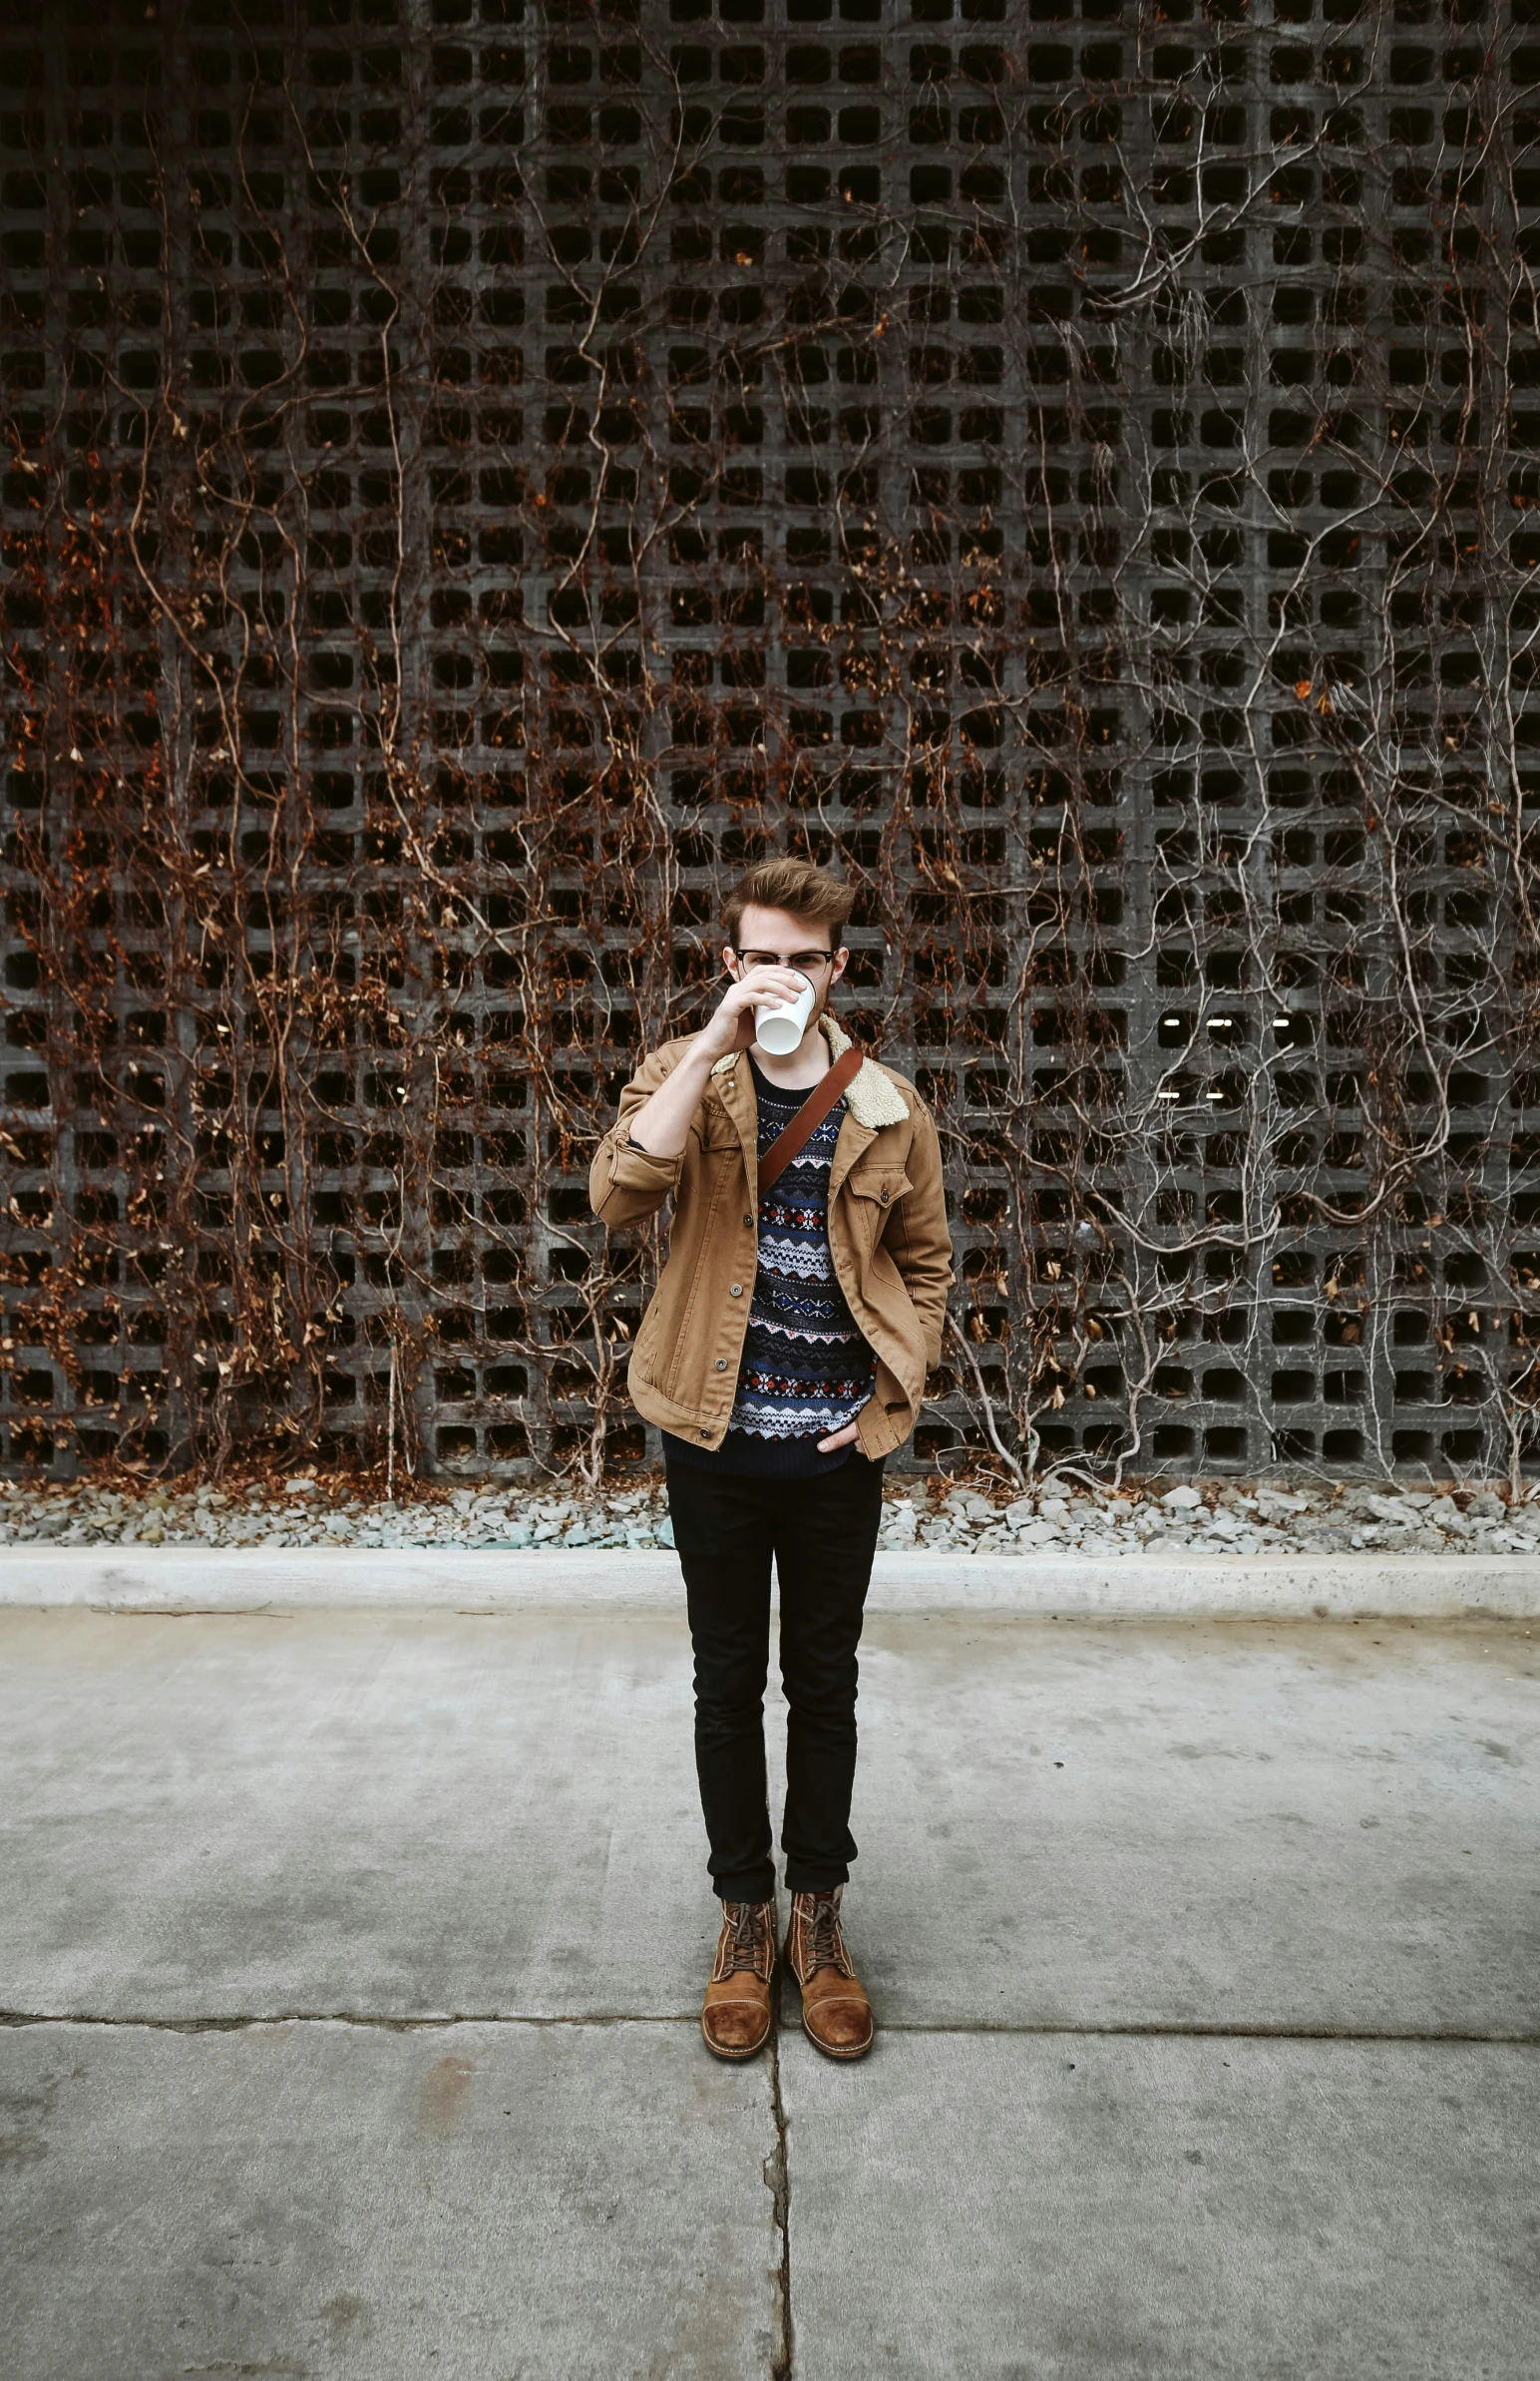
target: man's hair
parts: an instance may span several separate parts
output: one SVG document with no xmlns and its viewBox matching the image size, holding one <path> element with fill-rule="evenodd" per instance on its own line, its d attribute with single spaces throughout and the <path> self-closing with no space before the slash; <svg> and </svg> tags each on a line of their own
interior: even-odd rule
<svg viewBox="0 0 1540 2381">
<path fill-rule="evenodd" d="M 829 930 L 832 948 L 837 948 L 855 902 L 855 890 L 809 862 L 790 857 L 763 861 L 748 869 L 727 895 L 722 912 L 724 937 L 729 947 L 738 950 L 744 910 L 750 907 L 780 910 Z"/>
</svg>

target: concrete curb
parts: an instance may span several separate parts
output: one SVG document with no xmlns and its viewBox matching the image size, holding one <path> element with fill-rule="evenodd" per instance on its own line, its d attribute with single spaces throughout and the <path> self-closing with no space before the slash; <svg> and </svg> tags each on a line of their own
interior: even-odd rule
<svg viewBox="0 0 1540 2381">
<path fill-rule="evenodd" d="M 1281 1554 L 1235 1560 L 1216 1553 L 961 1555 L 919 1550 L 878 1554 L 868 1607 L 876 1612 L 969 1610 L 1035 1615 L 1456 1618 L 1464 1614 L 1540 1618 L 1540 1560 L 1462 1554 L 1397 1558 L 1376 1553 Z M 126 1612 L 262 1612 L 308 1608 L 403 1607 L 488 1612 L 526 1608 L 625 1606 L 683 1610 L 676 1557 L 666 1551 L 521 1551 L 406 1549 L 9 1548 L 0 1553 L 0 1606 L 86 1607 Z"/>
</svg>

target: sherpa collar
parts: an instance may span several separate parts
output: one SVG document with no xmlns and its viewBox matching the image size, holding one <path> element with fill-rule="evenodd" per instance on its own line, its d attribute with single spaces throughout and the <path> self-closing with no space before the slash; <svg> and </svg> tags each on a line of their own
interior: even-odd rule
<svg viewBox="0 0 1540 2381">
<path fill-rule="evenodd" d="M 866 1057 L 845 1094 L 848 1111 L 857 1124 L 872 1130 L 907 1121 L 910 1112 L 896 1083 L 870 1057 Z M 852 1044 L 836 1018 L 827 1012 L 818 1020 L 835 1060 Z M 740 1052 L 730 1052 L 712 1066 L 712 1076 L 729 1074 L 735 1066 Z"/>
</svg>

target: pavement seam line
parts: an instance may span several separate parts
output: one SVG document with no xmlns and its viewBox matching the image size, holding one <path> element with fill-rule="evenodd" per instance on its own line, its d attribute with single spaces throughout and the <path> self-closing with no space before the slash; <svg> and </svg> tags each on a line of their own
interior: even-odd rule
<svg viewBox="0 0 1540 2381">
<path fill-rule="evenodd" d="M 619 2012 L 559 2015 L 507 2012 L 463 2012 L 402 2016 L 343 2011 L 276 2010 L 271 2012 L 190 2016 L 116 2015 L 0 2009 L 0 2030 L 22 2031 L 40 2027 L 72 2027 L 84 2030 L 147 2030 L 189 2034 L 231 2033 L 278 2025 L 330 2025 L 407 2034 L 469 2026 L 592 2029 L 621 2026 L 685 2027 L 698 2025 L 698 2013 Z M 886 2034 L 947 2037 L 1054 2038 L 1249 2041 L 1307 2041 L 1540 2048 L 1540 2030 L 1502 2032 L 1449 2028 L 1385 2028 L 1296 2024 L 1043 2022 L 1015 2024 L 986 2021 L 933 2022 L 884 2020 Z M 775 2091 L 779 2096 L 779 2062 L 777 2053 Z"/>
</svg>

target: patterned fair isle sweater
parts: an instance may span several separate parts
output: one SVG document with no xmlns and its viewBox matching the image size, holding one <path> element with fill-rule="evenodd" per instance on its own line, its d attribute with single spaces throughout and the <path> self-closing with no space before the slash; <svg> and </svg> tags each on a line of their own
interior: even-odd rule
<svg viewBox="0 0 1540 2381">
<path fill-rule="evenodd" d="M 835 1276 L 828 1235 L 829 1188 L 834 1152 L 847 1104 L 842 1097 L 759 1201 L 757 1271 L 732 1413 L 723 1446 L 713 1453 L 665 1432 L 666 1456 L 693 1466 L 780 1476 L 805 1476 L 836 1468 L 848 1458 L 848 1447 L 820 1455 L 816 1442 L 853 1420 L 872 1394 L 876 1360 L 852 1316 Z M 782 1091 L 763 1074 L 750 1056 L 758 1111 L 758 1149 L 761 1159 L 807 1098 L 807 1090 Z"/>
</svg>

